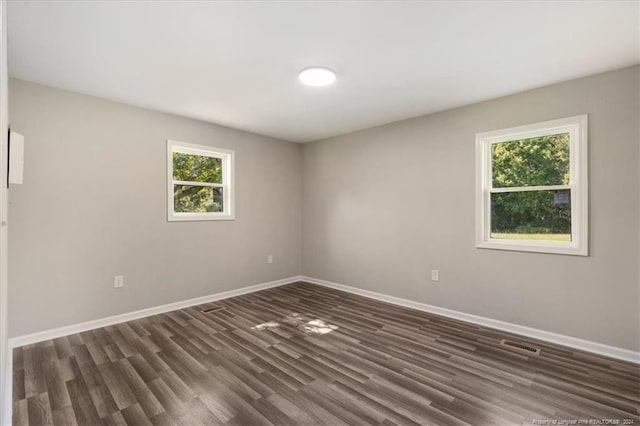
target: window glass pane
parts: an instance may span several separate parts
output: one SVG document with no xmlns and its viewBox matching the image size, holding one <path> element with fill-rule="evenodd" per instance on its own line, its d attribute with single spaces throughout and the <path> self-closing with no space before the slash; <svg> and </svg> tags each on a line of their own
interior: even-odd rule
<svg viewBox="0 0 640 426">
<path fill-rule="evenodd" d="M 218 212 L 223 212 L 223 188 L 219 187 L 209 187 L 185 185 L 174 185 L 174 211 L 177 213 L 184 212 L 195 213 Z"/>
<path fill-rule="evenodd" d="M 555 191 L 545 190 L 537 191 L 498 193 L 491 193 L 491 238 L 534 240 L 571 241 L 571 213 L 570 190 Z"/>
<path fill-rule="evenodd" d="M 553 185 L 569 185 L 569 133 L 558 134 L 492 144 L 492 180 L 494 188 Z"/>
<path fill-rule="evenodd" d="M 189 154 L 180 152 L 173 152 L 173 179 L 176 180 L 197 182 L 222 183 L 222 160 L 219 158 Z"/>
</svg>

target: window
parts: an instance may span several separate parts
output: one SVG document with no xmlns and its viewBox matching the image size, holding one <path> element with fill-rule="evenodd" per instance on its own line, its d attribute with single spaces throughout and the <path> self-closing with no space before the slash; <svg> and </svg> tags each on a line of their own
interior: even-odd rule
<svg viewBox="0 0 640 426">
<path fill-rule="evenodd" d="M 168 180 L 168 221 L 210 220 L 234 220 L 233 178 L 234 152 L 216 148 L 173 141 L 169 140 L 167 144 Z"/>
<path fill-rule="evenodd" d="M 483 248 L 588 256 L 587 127 L 587 115 L 573 117 L 507 129 L 476 134 L 477 179 L 476 198 L 476 247 Z"/>
</svg>

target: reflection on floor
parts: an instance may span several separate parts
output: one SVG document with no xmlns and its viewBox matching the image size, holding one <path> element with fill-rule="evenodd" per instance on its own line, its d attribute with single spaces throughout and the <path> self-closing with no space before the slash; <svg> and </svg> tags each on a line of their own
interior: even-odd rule
<svg viewBox="0 0 640 426">
<path fill-rule="evenodd" d="M 307 334 L 325 334 L 337 329 L 337 326 L 327 323 L 320 319 L 308 319 L 311 317 L 297 313 L 292 313 L 281 319 L 278 321 L 269 321 L 252 327 L 252 329 L 260 331 L 264 329 L 268 329 L 272 330 L 279 327 L 281 323 L 295 327 L 299 330 Z"/>
</svg>

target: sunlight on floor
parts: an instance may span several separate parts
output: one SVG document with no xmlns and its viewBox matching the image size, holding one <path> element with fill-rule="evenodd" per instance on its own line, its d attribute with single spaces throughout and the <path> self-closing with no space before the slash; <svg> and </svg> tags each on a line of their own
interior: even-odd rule
<svg viewBox="0 0 640 426">
<path fill-rule="evenodd" d="M 319 334 L 321 335 L 326 334 L 338 329 L 339 327 L 335 325 L 327 323 L 319 319 L 309 319 L 312 317 L 301 315 L 297 313 L 293 313 L 281 319 L 280 322 L 274 321 L 270 321 L 253 326 L 252 329 L 259 331 L 267 329 L 270 330 L 280 327 L 281 323 L 292 326 L 307 334 Z"/>
<path fill-rule="evenodd" d="M 326 334 L 339 328 L 334 325 L 328 324 L 321 320 L 317 319 L 307 322 L 303 327 L 303 331 L 310 333 L 319 334 Z"/>
<path fill-rule="evenodd" d="M 278 328 L 280 324 L 277 322 L 273 321 L 269 321 L 252 327 L 252 329 L 254 329 L 260 331 L 266 329 Z"/>
</svg>

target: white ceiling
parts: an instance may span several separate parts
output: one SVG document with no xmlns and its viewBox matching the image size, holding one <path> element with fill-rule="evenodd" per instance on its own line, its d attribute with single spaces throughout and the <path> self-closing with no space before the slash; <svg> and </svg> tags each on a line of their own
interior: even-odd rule
<svg viewBox="0 0 640 426">
<path fill-rule="evenodd" d="M 586 75 L 639 63 L 639 6 L 637 1 L 609 1 L 457 2 L 298 2 L 74 1 L 8 1 L 9 69 L 11 76 L 250 131 L 292 141 L 305 142 L 467 104 Z M 325 88 L 304 87 L 296 80 L 298 70 L 315 64 L 330 67 L 339 74 L 335 85 Z"/>
</svg>

